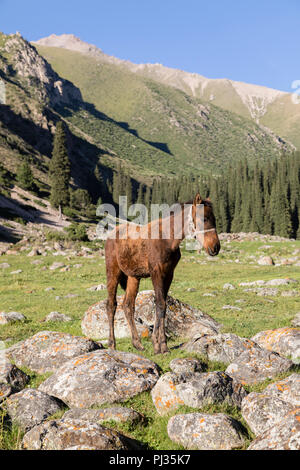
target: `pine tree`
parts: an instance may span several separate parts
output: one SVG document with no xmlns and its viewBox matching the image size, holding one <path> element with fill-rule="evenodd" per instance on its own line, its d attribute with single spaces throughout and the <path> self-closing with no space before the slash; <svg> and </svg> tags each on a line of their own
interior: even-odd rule
<svg viewBox="0 0 300 470">
<path fill-rule="evenodd" d="M 49 171 L 51 190 L 50 201 L 53 207 L 59 208 L 61 209 L 69 205 L 70 196 L 69 193 L 70 169 L 70 164 L 67 147 L 65 127 L 61 120 L 57 125 L 54 139 L 52 157 L 49 167 Z"/>
<path fill-rule="evenodd" d="M 24 160 L 19 167 L 17 173 L 17 180 L 20 186 L 24 189 L 29 191 L 34 189 L 34 181 L 33 176 L 30 165 L 29 164 L 27 160 Z"/>
</svg>

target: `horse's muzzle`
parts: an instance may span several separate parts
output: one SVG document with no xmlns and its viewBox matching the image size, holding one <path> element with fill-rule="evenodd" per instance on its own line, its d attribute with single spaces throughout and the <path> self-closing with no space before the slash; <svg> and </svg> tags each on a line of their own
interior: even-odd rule
<svg viewBox="0 0 300 470">
<path fill-rule="evenodd" d="M 210 256 L 214 256 L 218 255 L 218 254 L 220 250 L 220 243 L 218 242 L 214 247 L 212 250 L 209 246 L 207 249 L 207 251 Z"/>
</svg>

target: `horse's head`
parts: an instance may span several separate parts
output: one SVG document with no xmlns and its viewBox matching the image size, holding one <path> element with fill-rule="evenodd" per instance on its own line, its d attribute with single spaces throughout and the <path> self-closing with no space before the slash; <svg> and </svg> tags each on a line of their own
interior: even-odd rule
<svg viewBox="0 0 300 470">
<path fill-rule="evenodd" d="M 195 231 L 194 230 L 195 237 L 203 247 L 210 256 L 215 256 L 219 254 L 220 248 L 220 243 L 217 232 L 216 227 L 216 222 L 213 210 L 212 204 L 209 198 L 203 200 L 199 193 L 195 196 L 192 207 L 192 218 Z"/>
</svg>

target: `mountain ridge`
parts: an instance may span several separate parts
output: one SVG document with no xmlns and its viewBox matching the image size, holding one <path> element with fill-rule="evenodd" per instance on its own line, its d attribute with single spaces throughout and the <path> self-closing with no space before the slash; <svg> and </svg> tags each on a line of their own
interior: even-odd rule
<svg viewBox="0 0 300 470">
<path fill-rule="evenodd" d="M 70 34 L 54 35 L 33 42 L 38 46 L 57 48 L 75 51 L 87 56 L 92 57 L 100 63 L 114 65 L 163 84 L 177 88 L 192 96 L 214 104 L 226 110 L 235 112 L 243 117 L 250 118 L 255 122 L 271 129 L 274 133 L 291 142 L 300 149 L 300 106 L 293 104 L 291 93 L 259 85 L 236 81 L 224 78 L 211 79 L 196 73 L 191 73 L 157 64 L 136 64 L 127 60 L 120 59 L 106 54 L 95 45 L 91 45 Z"/>
</svg>

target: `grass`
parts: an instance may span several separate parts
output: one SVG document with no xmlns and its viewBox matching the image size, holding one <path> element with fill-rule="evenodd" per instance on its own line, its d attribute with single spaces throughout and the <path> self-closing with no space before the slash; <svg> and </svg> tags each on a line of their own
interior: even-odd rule
<svg viewBox="0 0 300 470">
<path fill-rule="evenodd" d="M 253 258 L 268 253 L 276 260 L 291 257 L 293 252 L 300 248 L 300 241 L 268 242 L 270 248 L 261 249 L 265 241 L 223 243 L 219 257 L 209 259 L 206 255 L 183 251 L 181 260 L 176 270 L 170 294 L 200 309 L 224 325 L 223 331 L 232 332 L 245 337 L 250 337 L 260 331 L 290 325 L 290 321 L 300 309 L 299 297 L 284 297 L 280 295 L 283 290 L 299 289 L 298 283 L 279 287 L 279 294 L 273 297 L 259 297 L 255 293 L 243 291 L 244 287 L 239 286 L 239 282 L 283 278 L 292 278 L 300 281 L 300 268 L 292 265 L 270 266 L 259 266 Z M 94 252 L 94 258 L 53 256 L 51 253 L 46 256 L 27 257 L 29 250 L 16 255 L 1 255 L 1 263 L 7 262 L 11 267 L 0 270 L 0 311 L 18 311 L 26 315 L 26 322 L 0 326 L 0 340 L 9 346 L 42 330 L 62 331 L 76 335 L 82 335 L 80 324 L 83 314 L 90 305 L 106 298 L 106 291 L 91 292 L 86 290 L 93 285 L 106 282 L 104 259 Z M 134 408 L 145 416 L 147 425 L 141 424 L 133 428 L 129 424 L 109 423 L 109 425 L 142 442 L 147 448 L 159 450 L 176 449 L 181 448 L 169 440 L 166 430 L 167 423 L 170 416 L 160 418 L 155 409 L 150 394 L 145 392 L 130 399 L 120 405 Z M 173 338 L 169 340 L 170 354 L 154 356 L 150 339 L 142 339 L 145 350 L 142 354 L 157 363 L 163 374 L 170 370 L 169 364 L 172 359 L 180 357 L 198 357 L 205 363 L 207 371 L 226 370 L 226 364 L 210 361 L 196 354 L 192 354 L 175 347 L 183 342 L 185 338 Z M 0 448 L 8 449 L 19 448 L 23 433 L 15 426 L 11 427 L 2 414 L 0 421 Z M 246 448 L 253 437 L 239 410 L 224 405 L 211 405 L 198 410 L 181 407 L 174 413 L 202 411 L 210 413 L 225 412 L 242 423 L 245 429 Z M 72 321 L 66 323 L 54 322 L 44 324 L 43 320 L 50 311 L 57 311 L 71 316 Z M 39 375 L 23 367 L 23 369 L 30 377 L 29 387 L 38 387 L 50 374 Z M 246 387 L 247 391 L 261 391 L 270 383 L 283 378 L 290 374 L 284 374 L 260 384 Z M 119 339 L 116 346 L 120 350 L 136 353 L 129 339 Z M 52 271 L 48 269 L 51 264 L 60 260 L 71 268 L 68 272 Z M 239 306 L 241 311 L 223 310 L 224 305 Z M 140 290 L 151 288 L 151 281 L 143 280 Z M 235 286 L 235 290 L 223 290 L 223 284 L 230 282 Z M 22 269 L 20 274 L 13 275 L 9 272 Z M 78 295 L 73 298 L 63 298 L 70 293 Z M 214 297 L 203 296 L 204 293 L 213 293 Z M 39 260 L 40 264 L 36 265 L 32 264 L 32 260 Z M 73 266 L 78 263 L 83 264 L 79 269 Z M 44 291 L 48 287 L 54 287 L 53 291 Z M 291 372 L 299 372 L 299 365 Z M 188 291 L 192 286 L 196 292 Z M 243 299 L 242 304 L 235 301 Z"/>
</svg>

